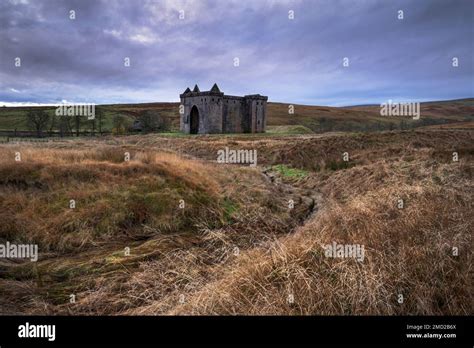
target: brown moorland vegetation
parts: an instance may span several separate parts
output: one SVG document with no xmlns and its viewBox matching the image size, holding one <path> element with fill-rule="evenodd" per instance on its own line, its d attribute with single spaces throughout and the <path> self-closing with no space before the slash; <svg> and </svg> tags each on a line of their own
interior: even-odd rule
<svg viewBox="0 0 474 348">
<path fill-rule="evenodd" d="M 40 244 L 40 260 L 35 264 L 14 260 L 2 261 L 0 276 L 0 313 L 69 314 L 467 314 L 472 314 L 472 239 L 474 186 L 472 181 L 474 148 L 472 129 L 429 129 L 416 131 L 363 134 L 337 134 L 258 137 L 236 135 L 225 137 L 201 136 L 176 138 L 156 135 L 113 137 L 93 141 L 81 139 L 30 145 L 1 145 L 0 176 L 1 240 Z M 258 167 L 215 164 L 217 150 L 224 147 L 258 149 Z M 323 246 L 332 242 L 365 245 L 365 260 L 325 258 Z M 77 209 L 68 209 L 69 199 L 76 199 Z M 14 162 L 14 152 L 21 152 L 22 162 Z M 295 210 L 288 209 L 288 199 L 295 200 Z M 76 294 L 76 304 L 69 303 L 69 294 Z M 187 203 L 184 210 L 177 207 L 181 198 Z M 124 152 L 130 152 L 130 162 L 123 161 Z M 342 160 L 343 152 L 349 153 L 349 163 Z M 130 256 L 124 256 L 124 247 L 130 247 Z M 396 205 L 399 199 L 405 203 L 402 210 Z M 459 155 L 459 161 L 453 161 L 453 151 Z"/>
</svg>

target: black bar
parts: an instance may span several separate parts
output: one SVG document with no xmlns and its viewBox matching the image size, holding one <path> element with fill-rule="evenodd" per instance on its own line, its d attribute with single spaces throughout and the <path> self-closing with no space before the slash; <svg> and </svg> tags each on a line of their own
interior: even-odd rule
<svg viewBox="0 0 474 348">
<path fill-rule="evenodd" d="M 136 317 L 71 317 L 21 316 L 0 316 L 0 344 L 2 348 L 17 345 L 100 344 L 124 344 L 136 346 L 140 344 L 240 344 L 283 344 L 287 345 L 304 344 L 346 345 L 363 344 L 383 344 L 398 345 L 403 344 L 432 346 L 439 345 L 472 347 L 473 339 L 473 318 L 465 316 L 451 316 L 447 317 L 433 316 L 335 316 L 273 317 L 230 317 L 158 316 Z M 19 326 L 28 323 L 32 325 L 55 325 L 55 340 L 50 343 L 47 338 L 19 338 Z M 455 334 L 456 338 L 407 338 L 407 334 L 428 334 Z M 412 329 L 406 329 L 408 324 Z"/>
</svg>

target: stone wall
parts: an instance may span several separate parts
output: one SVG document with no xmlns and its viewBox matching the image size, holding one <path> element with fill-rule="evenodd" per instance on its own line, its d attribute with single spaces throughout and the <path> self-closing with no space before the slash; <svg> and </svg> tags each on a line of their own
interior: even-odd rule
<svg viewBox="0 0 474 348">
<path fill-rule="evenodd" d="M 240 133 L 244 132 L 243 125 L 244 108 L 243 105 L 243 98 L 241 97 L 224 96 L 223 122 L 223 127 L 224 133 Z"/>
<path fill-rule="evenodd" d="M 266 126 L 266 109 L 267 97 L 256 95 L 250 95 L 242 97 L 236 96 L 228 96 L 218 90 L 217 84 L 210 91 L 200 92 L 196 85 L 192 92 L 188 88 L 184 93 L 180 95 L 181 101 L 184 111 L 181 115 L 180 126 L 181 131 L 185 133 L 190 133 L 192 120 L 191 113 L 193 107 L 196 106 L 199 114 L 199 134 L 222 133 L 246 133 L 265 132 Z"/>
<path fill-rule="evenodd" d="M 185 133 L 190 133 L 190 117 L 192 107 L 196 106 L 199 113 L 199 134 L 216 133 L 222 133 L 222 128 L 223 98 L 219 95 L 212 95 L 209 94 L 205 95 L 198 95 L 181 97 L 181 103 L 184 107 L 184 113 L 181 115 L 180 126 L 181 131 Z"/>
</svg>

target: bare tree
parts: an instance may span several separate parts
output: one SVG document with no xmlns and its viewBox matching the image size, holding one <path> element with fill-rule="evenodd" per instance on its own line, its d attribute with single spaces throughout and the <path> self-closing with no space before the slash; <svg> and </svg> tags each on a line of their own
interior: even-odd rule
<svg viewBox="0 0 474 348">
<path fill-rule="evenodd" d="M 158 118 L 158 131 L 163 132 L 170 131 L 171 129 L 171 122 L 169 118 L 168 117 L 160 116 Z"/>
<path fill-rule="evenodd" d="M 41 137 L 42 133 L 42 131 L 46 128 L 50 118 L 49 114 L 46 111 L 42 110 L 32 110 L 27 113 L 27 121 L 29 128 L 35 130 L 36 132 L 37 137 Z"/>
<path fill-rule="evenodd" d="M 85 122 L 87 130 L 90 131 L 91 135 L 93 135 L 95 134 L 96 124 L 96 119 L 94 118 L 90 119 L 87 119 L 86 124 Z"/>
<path fill-rule="evenodd" d="M 113 134 L 124 134 L 126 130 L 126 120 L 124 116 L 122 115 L 115 115 L 113 118 L 113 131 L 112 129 Z"/>
<path fill-rule="evenodd" d="M 57 119 L 57 118 L 54 112 L 51 117 L 51 121 L 49 127 L 49 135 L 50 137 L 53 136 L 53 132 L 56 127 Z"/>
<path fill-rule="evenodd" d="M 74 116 L 75 124 L 76 137 L 79 137 L 80 133 L 81 121 L 81 117 L 83 116 L 77 115 Z"/>
<path fill-rule="evenodd" d="M 97 121 L 97 125 L 99 133 L 100 134 L 102 134 L 102 129 L 103 123 L 105 116 L 104 110 L 100 107 L 96 107 L 95 114 L 95 118 Z"/>
<path fill-rule="evenodd" d="M 72 129 L 71 124 L 70 122 L 71 118 L 67 116 L 60 116 L 59 119 L 59 128 L 60 136 L 62 137 L 66 134 L 70 134 L 68 135 L 72 136 Z"/>
<path fill-rule="evenodd" d="M 157 113 L 151 110 L 146 110 L 139 115 L 137 119 L 139 120 L 141 127 L 143 132 L 152 132 L 157 130 L 158 126 L 158 117 L 159 117 Z"/>
</svg>

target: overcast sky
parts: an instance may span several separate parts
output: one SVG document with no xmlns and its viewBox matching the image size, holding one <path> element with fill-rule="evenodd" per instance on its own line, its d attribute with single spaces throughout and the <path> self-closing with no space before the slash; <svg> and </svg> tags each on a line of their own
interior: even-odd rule
<svg viewBox="0 0 474 348">
<path fill-rule="evenodd" d="M 260 93 L 275 101 L 319 105 L 347 105 L 380 103 L 391 99 L 395 101 L 423 101 L 474 97 L 473 25 L 474 21 L 474 0 L 415 0 L 401 1 L 379 0 L 312 0 L 300 1 L 228 0 L 224 1 L 118 0 L 114 1 L 20 0 L 1 0 L 0 5 L 0 103 L 57 103 L 63 101 L 82 103 L 113 103 L 179 101 L 179 93 L 197 83 L 201 90 L 209 90 L 215 81 L 225 94 L 240 95 Z M 458 59 L 458 67 L 453 67 L 453 57 Z M 350 66 L 342 66 L 346 56 Z M 399 10 L 403 11 L 403 19 L 399 19 Z M 127 56 L 131 66 L 124 65 Z M 71 10 L 75 12 L 75 19 L 71 19 Z M 22 66 L 15 66 L 18 57 Z"/>
</svg>

